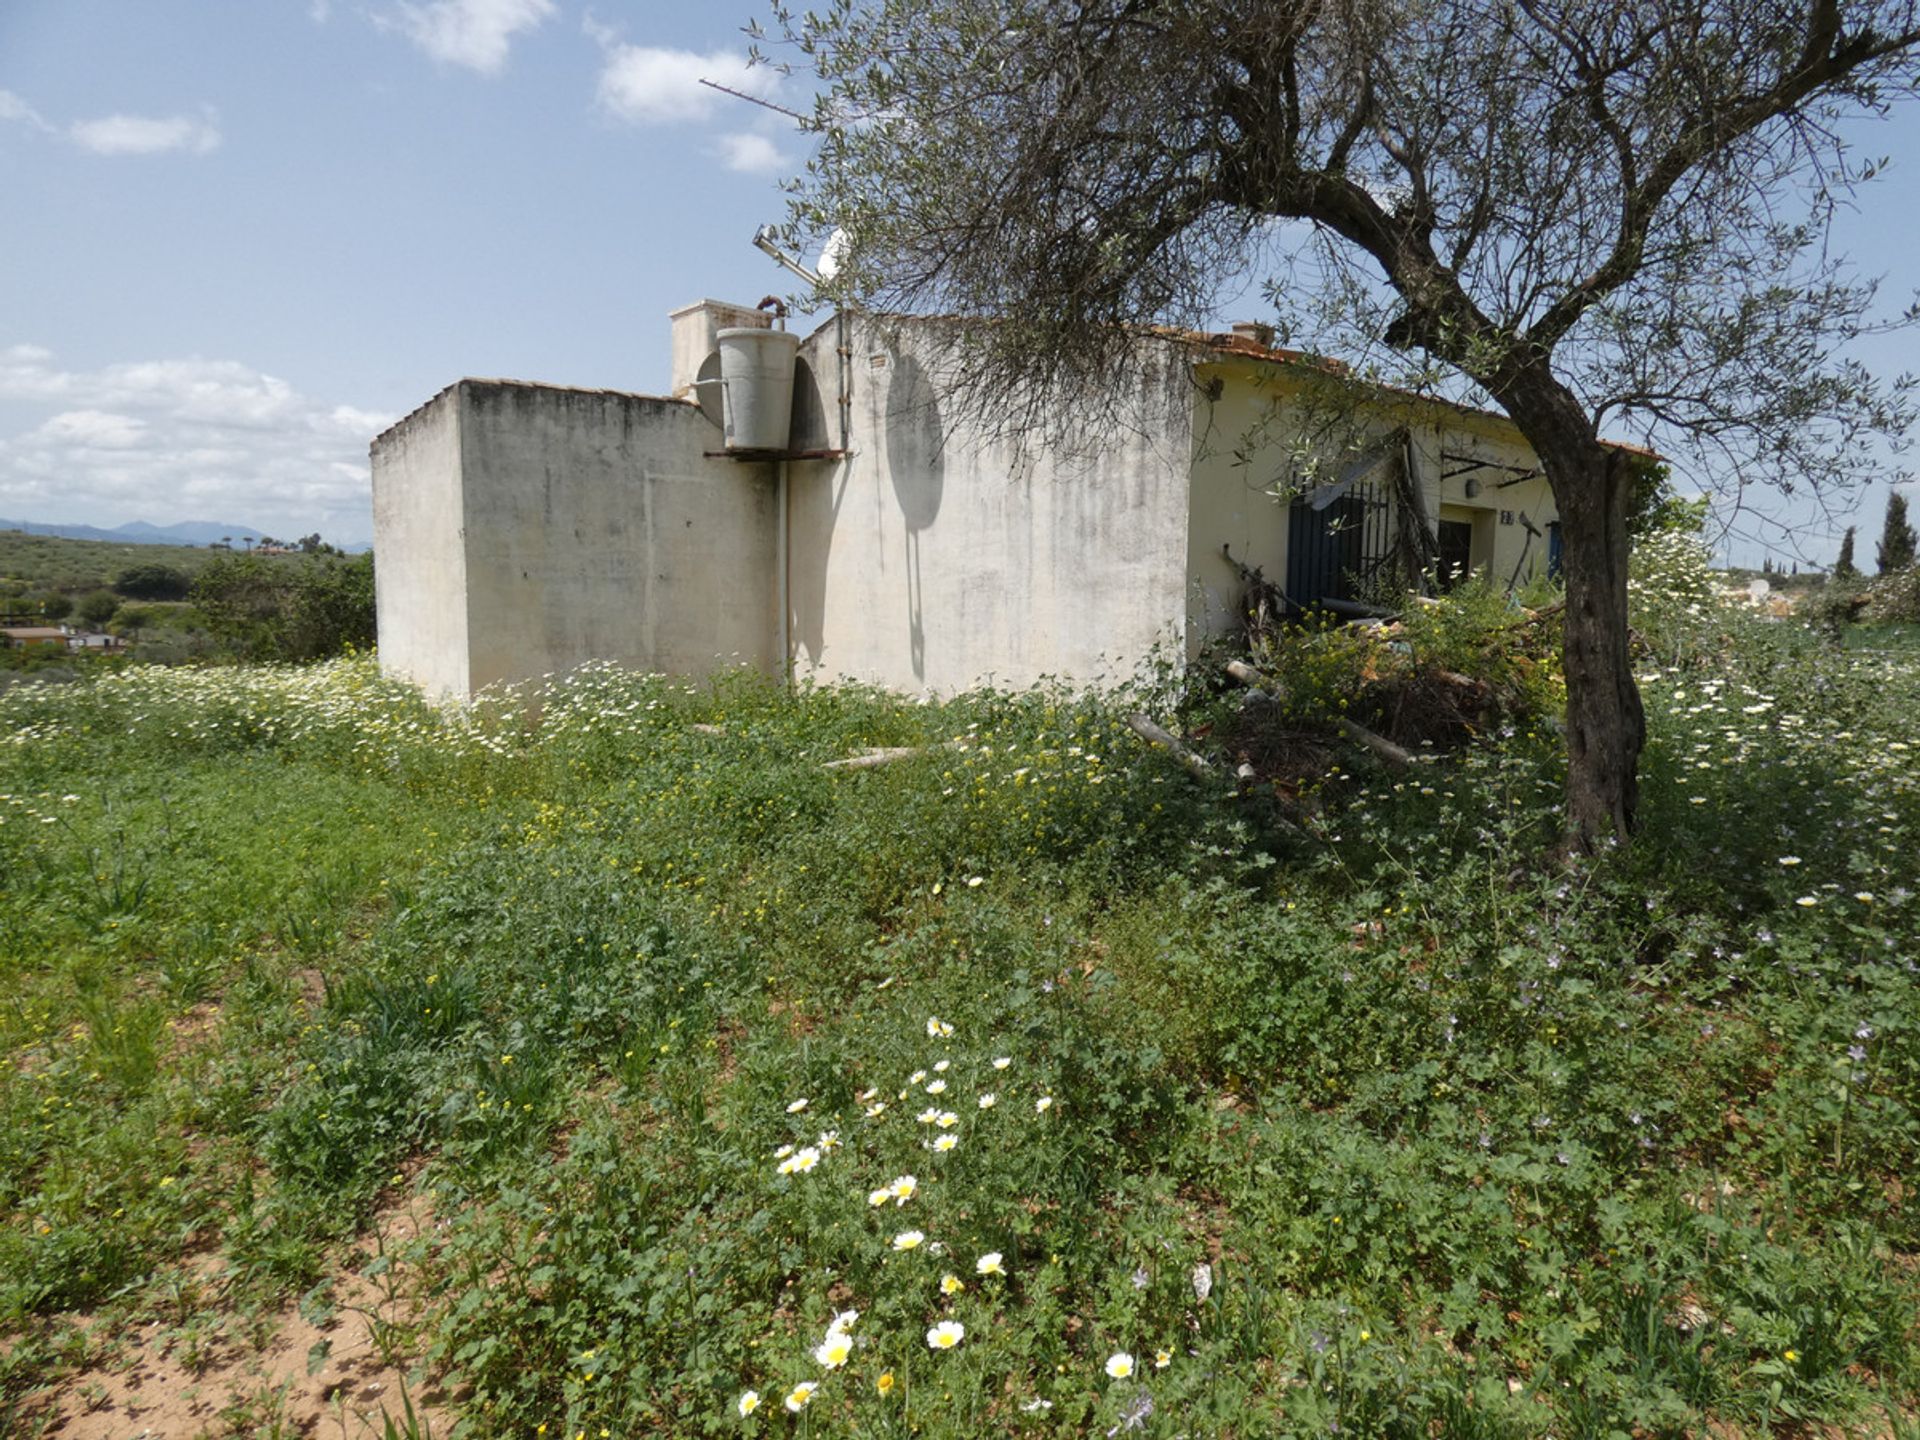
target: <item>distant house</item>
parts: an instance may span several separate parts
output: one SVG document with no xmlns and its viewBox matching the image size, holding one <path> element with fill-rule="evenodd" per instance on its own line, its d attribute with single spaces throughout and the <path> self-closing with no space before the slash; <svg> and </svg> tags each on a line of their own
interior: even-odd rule
<svg viewBox="0 0 1920 1440">
<path fill-rule="evenodd" d="M 1479 570 L 1506 586 L 1549 574 L 1559 558 L 1557 511 L 1536 457 L 1507 418 L 1351 380 L 1338 367 L 1273 347 L 1258 326 L 1215 336 L 1169 332 L 1143 342 L 1144 363 L 1129 402 L 1138 415 L 1089 454 L 1069 458 L 999 439 L 959 412 L 939 321 L 857 315 L 838 316 L 804 339 L 741 307 L 707 300 L 673 314 L 671 398 L 499 380 L 460 380 L 377 438 L 372 447 L 379 652 L 383 666 L 436 694 L 465 697 L 492 683 L 525 681 L 596 660 L 692 676 L 743 664 L 804 679 L 865 681 L 904 691 L 950 693 L 988 682 L 1021 687 L 1048 676 L 1082 685 L 1126 677 L 1153 653 L 1189 656 L 1241 623 L 1254 570 L 1287 609 L 1356 603 L 1418 574 Z"/>
<path fill-rule="evenodd" d="M 63 650 L 68 648 L 69 633 L 63 628 L 55 626 L 21 626 L 0 629 L 0 637 L 9 649 L 22 650 Z"/>
<path fill-rule="evenodd" d="M 16 626 L 0 628 L 0 640 L 4 640 L 6 648 L 21 650 L 53 650 L 116 653 L 126 649 L 126 642 L 120 637 L 103 632 L 80 631 L 67 626 Z"/>
<path fill-rule="evenodd" d="M 69 650 L 99 651 L 109 653 L 126 649 L 126 643 L 122 638 L 103 632 L 81 632 L 77 631 L 68 635 L 67 642 Z"/>
</svg>

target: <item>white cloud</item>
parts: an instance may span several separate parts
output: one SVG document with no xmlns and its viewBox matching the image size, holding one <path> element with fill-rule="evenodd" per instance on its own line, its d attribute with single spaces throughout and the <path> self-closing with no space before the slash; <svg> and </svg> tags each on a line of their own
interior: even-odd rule
<svg viewBox="0 0 1920 1440">
<path fill-rule="evenodd" d="M 146 428 L 144 422 L 134 417 L 95 410 L 79 410 L 60 413 L 45 421 L 26 438 L 43 444 L 64 445 L 80 449 L 107 449 L 118 450 L 135 448 L 141 443 Z"/>
<path fill-rule="evenodd" d="M 285 381 L 234 361 L 192 358 L 112 364 L 92 371 L 64 370 L 43 346 L 16 345 L 0 350 L 0 400 L 14 409 L 58 409 L 9 436 L 0 431 L 0 513 L 36 519 L 51 513 L 109 524 L 137 515 L 158 520 L 203 518 L 305 530 L 319 526 L 349 540 L 368 533 L 368 442 L 395 417 L 302 395 Z"/>
<path fill-rule="evenodd" d="M 722 137 L 721 142 L 724 163 L 729 170 L 747 173 L 768 173 L 780 170 L 786 163 L 785 157 L 775 144 L 764 135 L 753 133 L 734 133 Z"/>
<path fill-rule="evenodd" d="M 43 132 L 50 132 L 53 128 L 36 110 L 21 97 L 10 91 L 0 90 L 0 120 L 22 123 Z"/>
<path fill-rule="evenodd" d="M 147 117 L 116 114 L 92 121 L 75 122 L 68 131 L 74 142 L 92 153 L 103 155 L 142 155 L 181 151 L 203 154 L 212 151 L 221 143 L 221 134 L 210 117 L 196 119 L 187 116 Z"/>
<path fill-rule="evenodd" d="M 498 73 L 505 64 L 516 35 L 538 27 L 555 12 L 552 0 L 419 0 L 404 0 L 396 15 L 382 23 L 397 28 L 434 59 L 489 75 Z"/>
<path fill-rule="evenodd" d="M 763 69 L 750 77 L 746 55 L 723 50 L 706 53 L 632 45 L 610 45 L 599 82 L 599 101 L 615 117 L 636 124 L 665 124 L 708 119 L 721 104 L 743 107 L 748 104 L 699 83 L 704 78 L 742 90 L 749 89 L 749 78 L 761 89 L 774 73 Z"/>
</svg>

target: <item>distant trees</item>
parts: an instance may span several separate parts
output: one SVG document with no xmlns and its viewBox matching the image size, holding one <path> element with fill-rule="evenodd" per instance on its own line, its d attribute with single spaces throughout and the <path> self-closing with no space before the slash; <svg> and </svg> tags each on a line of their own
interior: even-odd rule
<svg viewBox="0 0 1920 1440">
<path fill-rule="evenodd" d="M 57 591 L 47 593 L 39 597 L 38 604 L 42 616 L 49 620 L 62 620 L 72 613 L 74 606 L 73 600 L 66 594 Z"/>
<path fill-rule="evenodd" d="M 210 633 L 239 659 L 305 661 L 332 655 L 350 647 L 370 648 L 374 640 L 373 556 L 369 553 L 350 558 L 314 554 L 295 563 L 251 554 L 226 554 L 211 561 L 194 581 L 189 595 Z"/>
<path fill-rule="evenodd" d="M 131 566 L 114 579 L 112 587 L 119 595 L 131 599 L 154 601 L 181 601 L 187 599 L 193 577 L 175 567 L 157 562 Z"/>
<path fill-rule="evenodd" d="M 1897 488 L 1889 492 L 1882 537 L 1877 548 L 1876 560 L 1880 574 L 1886 575 L 1913 567 L 1916 555 L 1916 533 L 1908 518 L 1908 509 L 1905 497 Z"/>
<path fill-rule="evenodd" d="M 145 630 L 152 628 L 159 619 L 161 613 L 152 605 L 136 603 L 124 603 L 112 617 L 111 626 L 116 633 L 129 640 L 137 640 Z"/>
<path fill-rule="evenodd" d="M 96 629 L 105 625 L 120 608 L 120 597 L 110 590 L 102 588 L 92 591 L 82 597 L 77 606 L 77 616 L 84 624 Z"/>
<path fill-rule="evenodd" d="M 1857 578 L 1859 574 L 1855 561 L 1855 527 L 1849 526 L 1845 532 L 1839 554 L 1833 569 L 1834 579 L 1850 579 Z"/>
</svg>

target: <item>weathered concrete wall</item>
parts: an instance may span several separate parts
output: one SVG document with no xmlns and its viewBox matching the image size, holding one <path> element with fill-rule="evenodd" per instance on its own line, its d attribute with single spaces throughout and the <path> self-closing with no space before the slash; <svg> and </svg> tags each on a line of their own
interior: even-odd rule
<svg viewBox="0 0 1920 1440">
<path fill-rule="evenodd" d="M 1521 584 L 1547 568 L 1546 525 L 1558 515 L 1543 477 L 1507 485 L 1515 476 L 1493 467 L 1442 478 L 1462 465 L 1455 455 L 1522 469 L 1534 468 L 1533 454 L 1506 420 L 1385 391 L 1361 392 L 1315 386 L 1290 367 L 1235 357 L 1202 363 L 1195 370 L 1191 520 L 1188 549 L 1188 652 L 1238 627 L 1245 585 L 1221 549 L 1230 545 L 1234 560 L 1260 568 L 1269 582 L 1286 584 L 1290 505 L 1273 492 L 1299 481 L 1311 459 L 1358 451 L 1404 426 L 1411 440 L 1412 464 L 1430 528 L 1440 518 L 1467 520 L 1475 525 L 1474 567 L 1487 569 L 1504 586 L 1519 568 Z M 1523 511 L 1543 534 L 1531 540 L 1518 518 Z M 1478 494 L 1468 495 L 1468 479 L 1478 480 Z"/>
<path fill-rule="evenodd" d="M 459 387 L 453 385 L 374 440 L 371 464 L 375 530 L 377 641 L 383 671 L 409 679 L 435 697 L 469 694 L 466 555 L 462 535 Z"/>
<path fill-rule="evenodd" d="M 381 654 L 386 668 L 446 696 L 566 670 L 591 659 L 693 676 L 740 664 L 822 680 L 853 679 L 907 691 L 950 693 L 988 682 L 1020 687 L 1048 677 L 1081 684 L 1126 678 L 1160 646 L 1189 653 L 1238 624 L 1243 585 L 1221 550 L 1285 583 L 1289 511 L 1270 492 L 1299 477 L 1310 453 L 1328 459 L 1406 426 L 1427 517 L 1472 521 L 1475 561 L 1501 582 L 1545 571 L 1549 547 L 1516 522 L 1523 511 L 1544 532 L 1555 513 L 1543 479 L 1503 484 L 1532 457 L 1506 421 L 1382 391 L 1330 397 L 1294 368 L 1250 357 L 1159 346 L 1131 422 L 1088 455 L 1065 458 L 1037 443 L 1021 453 L 955 409 L 937 327 L 858 318 L 849 327 L 850 455 L 838 461 L 790 461 L 787 509 L 780 513 L 775 467 L 708 458 L 721 436 L 689 402 L 501 381 L 463 380 L 379 438 L 373 447 Z M 796 449 L 838 445 L 843 371 L 832 321 L 803 344 L 796 390 Z M 707 302 L 675 314 L 677 376 L 721 319 L 751 317 Z M 787 527 L 788 607 L 779 607 L 782 522 Z M 1462 461 L 1489 461 L 1488 467 L 1442 479 Z"/>
<path fill-rule="evenodd" d="M 940 351 L 925 328 L 905 331 L 860 318 L 851 333 L 852 453 L 850 460 L 791 465 L 791 641 L 795 674 L 825 680 L 854 679 L 912 692 L 950 693 L 988 682 L 1020 688 L 1048 676 L 1084 683 L 1127 678 L 1155 647 L 1178 642 L 1183 628 L 1191 400 L 1183 364 L 1168 363 L 1147 387 L 1140 434 L 1119 435 L 1085 460 L 1065 461 L 995 443 L 943 399 Z M 839 369 L 831 323 L 802 347 L 829 416 L 835 414 Z"/>
<path fill-rule="evenodd" d="M 704 458 L 719 434 L 690 404 L 647 396 L 466 379 L 433 402 L 457 442 L 425 450 L 402 443 L 413 418 L 375 443 L 376 541 L 383 665 L 439 694 L 465 696 L 490 684 L 532 679 L 592 660 L 699 676 L 738 665 L 775 669 L 774 491 L 768 467 Z M 411 529 L 383 525 L 381 515 L 413 520 Z"/>
<path fill-rule="evenodd" d="M 692 405 L 648 396 L 469 380 L 460 387 L 472 687 L 520 680 L 598 660 L 675 674 L 700 675 L 743 664 L 774 669 L 774 505 L 767 467 L 704 458 L 703 451 L 718 448 L 718 433 Z"/>
</svg>

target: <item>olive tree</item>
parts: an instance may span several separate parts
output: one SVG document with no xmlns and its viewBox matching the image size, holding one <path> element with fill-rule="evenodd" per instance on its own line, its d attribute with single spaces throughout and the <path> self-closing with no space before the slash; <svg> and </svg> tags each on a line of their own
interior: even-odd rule
<svg viewBox="0 0 1920 1440">
<path fill-rule="evenodd" d="M 776 0 L 760 58 L 814 75 L 816 151 L 792 190 L 791 238 L 801 242 L 843 228 L 849 243 L 829 293 L 844 302 L 962 316 L 972 397 L 1002 417 L 1069 410 L 1063 399 L 1117 393 L 1142 327 L 1203 321 L 1224 285 L 1262 277 L 1283 335 L 1397 379 L 1500 408 L 1532 445 L 1555 494 L 1564 536 L 1569 838 L 1584 846 L 1633 831 L 1644 717 L 1629 661 L 1627 517 L 1641 457 L 1607 441 L 1616 435 L 1654 448 L 1696 480 L 1845 490 L 1872 462 L 1860 438 L 1905 424 L 1906 381 L 1881 382 L 1845 356 L 1845 343 L 1875 322 L 1875 292 L 1827 247 L 1830 216 L 1877 167 L 1847 147 L 1842 125 L 1881 114 L 1915 89 L 1920 0 L 1050 0 L 837 0 L 821 14 L 798 15 Z"/>
</svg>

